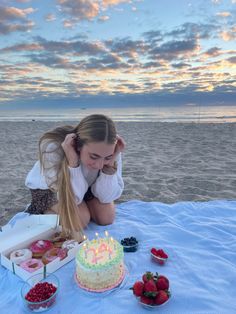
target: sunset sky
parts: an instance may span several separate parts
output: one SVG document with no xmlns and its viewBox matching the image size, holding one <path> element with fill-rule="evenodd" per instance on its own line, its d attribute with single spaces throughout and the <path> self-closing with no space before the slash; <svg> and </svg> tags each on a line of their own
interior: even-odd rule
<svg viewBox="0 0 236 314">
<path fill-rule="evenodd" d="M 0 0 L 0 107 L 20 106 L 81 105 L 158 105 L 193 104 L 236 105 L 236 0 L 197 0 L 193 1 L 177 0 L 19 0 Z"/>
</svg>

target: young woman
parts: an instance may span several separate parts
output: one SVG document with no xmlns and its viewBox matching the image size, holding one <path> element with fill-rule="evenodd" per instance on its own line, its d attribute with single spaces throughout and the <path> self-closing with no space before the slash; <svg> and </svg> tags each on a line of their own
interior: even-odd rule
<svg viewBox="0 0 236 314">
<path fill-rule="evenodd" d="M 44 134 L 39 141 L 39 146 L 40 158 L 26 177 L 26 185 L 31 191 L 32 197 L 32 201 L 26 212 L 33 214 L 39 214 L 51 212 L 59 213 L 60 222 L 65 232 L 81 232 L 91 219 L 98 224 L 105 225 L 113 223 L 115 215 L 115 209 L 113 201 L 119 198 L 122 193 L 124 186 L 122 175 L 122 170 L 121 153 L 125 146 L 124 140 L 118 135 L 113 121 L 106 116 L 97 114 L 84 117 L 76 127 L 70 126 L 59 127 L 51 131 Z"/>
</svg>

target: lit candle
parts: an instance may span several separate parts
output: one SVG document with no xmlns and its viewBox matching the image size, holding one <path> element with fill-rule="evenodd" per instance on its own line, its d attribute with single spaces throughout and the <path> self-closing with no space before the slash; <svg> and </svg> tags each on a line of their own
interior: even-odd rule
<svg viewBox="0 0 236 314">
<path fill-rule="evenodd" d="M 95 254 L 95 261 L 97 265 L 97 261 L 98 249 L 96 249 Z"/>
<path fill-rule="evenodd" d="M 87 239 L 86 235 L 83 235 L 83 240 L 85 241 Z"/>
<path fill-rule="evenodd" d="M 86 259 L 87 257 L 87 243 L 84 243 L 83 245 L 85 256 Z"/>
<path fill-rule="evenodd" d="M 111 243 L 114 248 L 115 250 L 116 248 L 116 243 L 115 243 L 113 238 L 111 236 Z"/>
<path fill-rule="evenodd" d="M 108 231 L 105 231 L 105 236 L 108 237 L 109 233 L 108 235 Z"/>
</svg>

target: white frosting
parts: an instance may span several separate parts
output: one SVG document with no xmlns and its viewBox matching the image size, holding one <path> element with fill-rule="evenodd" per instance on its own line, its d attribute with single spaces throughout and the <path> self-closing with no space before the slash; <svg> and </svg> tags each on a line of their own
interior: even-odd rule
<svg viewBox="0 0 236 314">
<path fill-rule="evenodd" d="M 63 250 L 65 248 L 69 250 L 74 248 L 79 245 L 78 244 L 78 243 L 77 241 L 72 239 L 73 240 L 68 240 L 63 243 L 62 246 Z"/>
<path fill-rule="evenodd" d="M 21 249 L 13 251 L 10 255 L 10 260 L 18 265 L 22 262 L 32 258 L 32 254 L 31 250 L 27 249 Z"/>
</svg>

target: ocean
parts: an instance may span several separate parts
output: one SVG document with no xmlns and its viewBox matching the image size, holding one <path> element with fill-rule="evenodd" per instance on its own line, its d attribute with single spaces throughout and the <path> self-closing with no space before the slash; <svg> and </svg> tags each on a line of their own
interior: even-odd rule
<svg viewBox="0 0 236 314">
<path fill-rule="evenodd" d="M 54 109 L 50 108 L 46 109 L 40 109 L 4 110 L 0 109 L 0 121 L 78 121 L 85 116 L 95 113 L 101 113 L 109 116 L 115 120 L 113 121 L 138 122 L 167 122 L 210 123 L 223 123 L 236 122 L 236 106 L 193 106 L 188 105 L 184 106 L 166 106 L 146 107 L 98 108 L 61 108 Z"/>
</svg>

